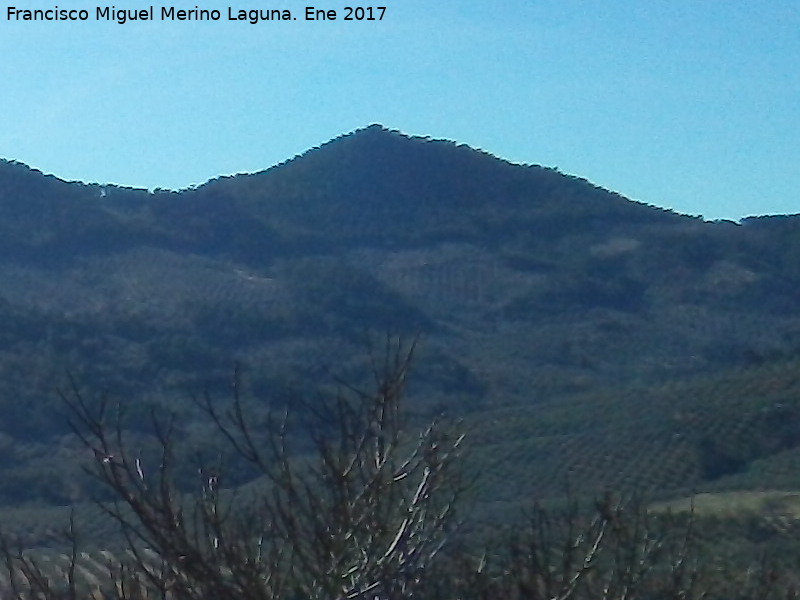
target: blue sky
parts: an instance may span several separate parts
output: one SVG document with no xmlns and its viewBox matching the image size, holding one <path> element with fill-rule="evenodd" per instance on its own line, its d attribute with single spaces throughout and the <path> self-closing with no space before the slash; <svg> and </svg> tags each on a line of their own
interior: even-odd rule
<svg viewBox="0 0 800 600">
<path fill-rule="evenodd" d="M 775 0 L 570 0 L 480 1 L 380 0 L 388 8 L 381 22 L 305 22 L 302 17 L 306 5 L 340 10 L 348 1 L 274 0 L 238 4 L 232 0 L 198 0 L 191 4 L 154 3 L 157 19 L 160 6 L 219 9 L 223 18 L 217 22 L 145 22 L 122 24 L 94 21 L 96 0 L 61 0 L 59 8 L 86 8 L 92 17 L 86 22 L 9 22 L 7 7 L 54 8 L 43 0 L 0 0 L 0 154 L 66 179 L 144 187 L 183 188 L 223 174 L 261 170 L 338 135 L 375 122 L 411 134 L 454 139 L 511 160 L 552 166 L 645 202 L 712 219 L 800 212 L 800 2 Z M 256 24 L 226 21 L 229 5 L 235 10 L 265 7 L 292 10 L 299 20 Z M 142 8 L 150 3 L 122 0 L 117 8 Z"/>
</svg>

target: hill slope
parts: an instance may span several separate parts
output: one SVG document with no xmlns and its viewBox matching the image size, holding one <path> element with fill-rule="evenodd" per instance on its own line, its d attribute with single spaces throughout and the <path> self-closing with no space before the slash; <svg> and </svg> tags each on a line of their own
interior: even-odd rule
<svg viewBox="0 0 800 600">
<path fill-rule="evenodd" d="M 640 204 L 552 169 L 514 164 L 451 142 L 410 137 L 372 125 L 260 173 L 217 179 L 190 191 L 164 192 L 62 182 L 15 163 L 0 163 L 0 353 L 0 471 L 6 482 L 0 500 L 9 505 L 25 502 L 62 503 L 85 496 L 73 482 L 80 453 L 67 432 L 54 388 L 65 385 L 67 369 L 92 390 L 107 390 L 132 405 L 160 404 L 184 412 L 189 394 L 205 388 L 222 395 L 234 360 L 249 366 L 248 383 L 257 397 L 284 397 L 287 385 L 306 389 L 326 379 L 324 366 L 354 377 L 359 352 L 366 332 L 423 333 L 425 341 L 413 390 L 413 409 L 420 415 L 439 408 L 481 420 L 498 411 L 505 414 L 490 431 L 512 451 L 515 443 L 557 457 L 560 447 L 530 442 L 549 417 L 538 408 L 548 407 L 579 429 L 590 405 L 608 406 L 600 416 L 673 403 L 673 396 L 653 398 L 638 391 L 665 386 L 678 396 L 697 392 L 668 382 L 790 363 L 800 350 L 800 217 L 780 217 L 711 223 Z M 648 427 L 631 429 L 624 418 L 609 422 L 606 432 L 570 439 L 589 456 L 601 446 L 614 457 L 609 477 L 625 481 L 634 461 L 660 462 L 656 445 L 645 451 Z M 720 479 L 679 443 L 672 455 L 676 475 L 651 480 L 664 490 L 684 485 L 686 471 L 698 482 Z M 187 444 L 203 440 L 204 426 L 186 420 Z M 630 436 L 643 439 L 635 456 L 626 454 Z M 750 413 L 733 411 L 726 419 L 748 423 Z M 568 462 L 547 459 L 556 471 Z M 760 391 L 739 400 L 757 402 Z"/>
</svg>

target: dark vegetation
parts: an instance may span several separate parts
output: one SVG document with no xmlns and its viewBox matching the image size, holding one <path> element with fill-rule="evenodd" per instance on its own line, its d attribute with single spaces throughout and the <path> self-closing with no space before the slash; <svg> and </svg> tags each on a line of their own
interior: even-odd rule
<svg viewBox="0 0 800 600">
<path fill-rule="evenodd" d="M 151 430 L 157 441 L 152 452 L 132 442 L 126 431 L 125 409 L 104 396 L 92 401 L 73 384 L 63 396 L 74 432 L 89 455 L 87 472 L 100 486 L 95 509 L 117 529 L 117 536 L 86 543 L 72 514 L 62 539 L 65 553 L 32 548 L 6 534 L 0 536 L 0 553 L 6 570 L 0 589 L 17 600 L 139 599 L 204 600 L 212 598 L 293 600 L 512 599 L 779 599 L 800 597 L 794 562 L 781 554 L 749 555 L 738 545 L 731 556 L 720 555 L 720 543 L 708 539 L 715 522 L 669 506 L 647 506 L 640 495 L 624 500 L 607 491 L 583 508 L 570 493 L 550 507 L 529 501 L 523 519 L 490 523 L 470 516 L 468 497 L 474 489 L 474 478 L 465 459 L 463 425 L 436 418 L 415 429 L 409 421 L 403 398 L 416 346 L 388 339 L 381 354 L 369 353 L 370 388 L 362 388 L 340 380 L 336 391 L 311 402 L 301 397 L 282 407 L 270 406 L 259 420 L 245 406 L 239 372 L 233 374 L 231 400 L 223 403 L 205 394 L 196 404 L 231 451 L 233 460 L 252 466 L 257 475 L 248 486 L 229 487 L 230 463 L 219 455 L 209 458 L 195 457 L 194 470 L 179 456 L 180 438 L 175 415 L 151 413 Z M 294 428 L 290 413 L 304 414 L 302 428 Z M 188 470 L 196 471 L 193 485 L 179 482 Z M 758 540 L 749 539 L 748 550 L 755 550 Z"/>
<path fill-rule="evenodd" d="M 0 458 L 2 520 L 9 535 L 23 534 L 24 545 L 58 548 L 58 531 L 70 506 L 76 506 L 83 536 L 111 541 L 113 527 L 90 507 L 103 486 L 80 477 L 87 450 L 66 424 L 67 411 L 55 390 L 69 388 L 68 372 L 81 390 L 91 390 L 125 406 L 124 434 L 131 446 L 157 457 L 160 442 L 151 429 L 150 414 L 175 414 L 176 457 L 182 463 L 225 455 L 230 489 L 252 484 L 259 470 L 234 458 L 222 439 L 208 446 L 215 428 L 193 400 L 200 394 L 228 398 L 231 364 L 240 364 L 249 415 L 267 420 L 269 403 L 293 397 L 311 399 L 331 381 L 331 370 L 354 385 L 364 385 L 361 357 L 367 331 L 422 332 L 423 341 L 406 401 L 411 425 L 421 427 L 442 412 L 462 419 L 471 451 L 464 467 L 476 480 L 467 501 L 476 531 L 485 523 L 510 523 L 536 499 L 558 506 L 563 500 L 565 480 L 582 507 L 609 489 L 658 503 L 705 493 L 728 502 L 724 518 L 703 513 L 694 531 L 704 540 L 724 539 L 729 556 L 750 564 L 757 548 L 791 548 L 797 520 L 792 503 L 738 509 L 742 495 L 800 490 L 800 314 L 800 216 L 749 218 L 739 222 L 707 222 L 634 202 L 553 169 L 509 164 L 488 154 L 449 142 L 412 138 L 372 125 L 261 173 L 224 178 L 179 193 L 64 182 L 16 163 L 0 162 Z M 191 491 L 196 470 L 174 473 L 177 488 Z M 299 456 L 313 451 L 314 441 L 298 432 L 294 442 Z M 302 432 L 303 417 L 292 412 L 292 431 Z"/>
</svg>

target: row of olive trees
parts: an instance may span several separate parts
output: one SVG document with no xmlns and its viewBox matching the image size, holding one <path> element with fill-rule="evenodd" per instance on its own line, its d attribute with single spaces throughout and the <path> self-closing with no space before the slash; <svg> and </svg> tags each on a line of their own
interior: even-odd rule
<svg viewBox="0 0 800 600">
<path fill-rule="evenodd" d="M 475 538 L 459 534 L 464 516 L 456 512 L 464 489 L 464 436 L 458 427 L 435 419 L 420 429 L 411 429 L 401 403 L 416 346 L 390 343 L 378 360 L 372 360 L 373 385 L 369 391 L 341 383 L 340 392 L 325 402 L 307 404 L 313 453 L 294 454 L 287 412 L 275 413 L 256 426 L 244 407 L 238 376 L 234 377 L 232 401 L 222 408 L 206 395 L 198 403 L 240 460 L 248 463 L 262 476 L 258 483 L 236 490 L 226 489 L 222 465 L 201 465 L 197 489 L 188 494 L 176 488 L 176 474 L 187 466 L 176 464 L 176 424 L 169 419 L 153 419 L 159 451 L 155 460 L 127 442 L 121 411 L 106 400 L 92 404 L 74 385 L 64 398 L 70 408 L 75 432 L 94 457 L 89 471 L 113 498 L 97 503 L 119 526 L 127 548 L 108 562 L 108 577 L 93 590 L 82 569 L 75 527 L 70 526 L 71 555 L 66 569 L 57 578 L 34 552 L 22 550 L 3 540 L 9 597 L 76 600 L 90 597 L 123 600 L 154 598 L 177 600 L 398 600 L 402 599 L 531 600 L 605 599 L 797 598 L 790 586 L 766 570 L 744 578 L 718 577 L 699 554 L 691 519 L 683 523 L 649 514 L 643 504 L 603 497 L 587 512 L 570 501 L 560 510 L 531 509 L 527 524 L 498 535 L 486 549 L 477 549 Z"/>
</svg>

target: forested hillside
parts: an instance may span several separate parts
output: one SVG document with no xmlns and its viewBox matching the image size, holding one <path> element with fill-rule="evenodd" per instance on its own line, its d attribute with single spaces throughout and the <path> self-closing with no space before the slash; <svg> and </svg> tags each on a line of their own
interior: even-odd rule
<svg viewBox="0 0 800 600">
<path fill-rule="evenodd" d="M 187 454 L 201 445 L 208 428 L 191 411 L 192 394 L 226 395 L 234 363 L 240 363 L 250 399 L 275 402 L 330 382 L 330 370 L 345 378 L 358 376 L 366 338 L 387 332 L 423 336 L 411 388 L 411 408 L 420 418 L 443 410 L 479 426 L 474 436 L 480 468 L 493 481 L 486 493 L 511 503 L 522 493 L 554 494 L 565 470 L 593 490 L 606 485 L 646 486 L 665 496 L 685 494 L 690 486 L 732 489 L 796 485 L 797 362 L 800 357 L 800 216 L 753 218 L 738 222 L 707 222 L 635 202 L 554 169 L 510 163 L 453 142 L 408 137 L 375 125 L 331 141 L 260 173 L 221 178 L 179 193 L 60 181 L 12 161 L 0 163 L 0 444 L 1 501 L 6 507 L 63 505 L 89 496 L 77 477 L 83 452 L 67 427 L 57 389 L 68 386 L 67 372 L 90 394 L 107 393 L 132 408 L 134 436 L 147 437 L 135 420 L 151 405 L 178 412 Z"/>
</svg>

